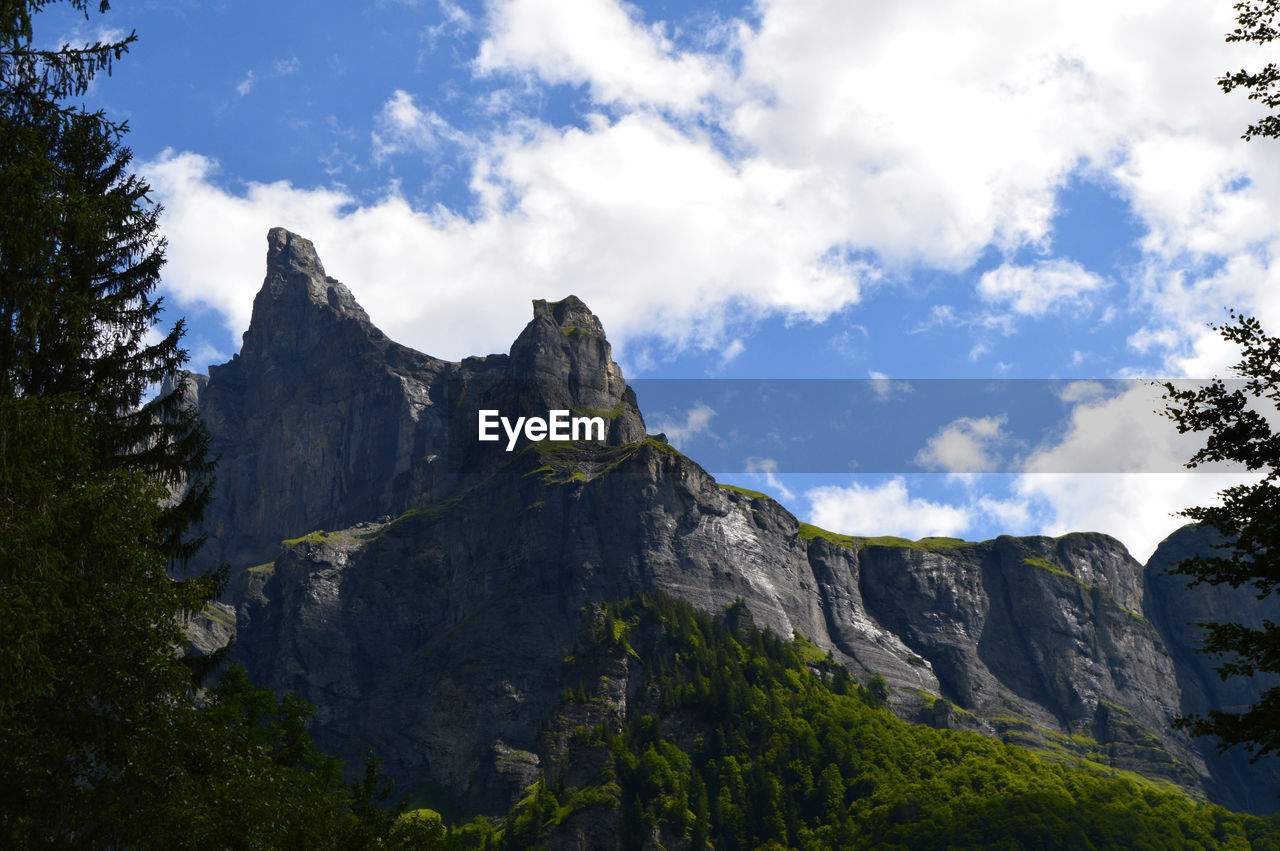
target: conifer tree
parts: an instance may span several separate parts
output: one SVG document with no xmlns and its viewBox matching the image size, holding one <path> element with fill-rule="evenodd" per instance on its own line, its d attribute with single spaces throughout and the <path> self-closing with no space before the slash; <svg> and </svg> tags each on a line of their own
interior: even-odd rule
<svg viewBox="0 0 1280 851">
<path fill-rule="evenodd" d="M 208 497 L 206 438 L 179 385 L 147 402 L 145 393 L 182 367 L 181 321 L 157 341 L 151 337 L 162 311 L 157 289 L 165 248 L 147 183 L 129 171 L 130 153 L 120 142 L 127 128 L 71 102 L 134 41 L 49 50 L 34 47 L 31 18 L 48 0 L 0 0 L 0 847 L 366 847 L 390 829 L 367 780 L 358 796 L 343 784 L 337 761 L 316 751 L 305 729 L 307 706 L 251 686 L 239 669 L 228 670 L 217 687 L 203 693 L 182 656 L 184 617 L 203 608 L 217 590 L 213 576 L 174 582 L 165 572 L 199 545 L 182 537 Z M 87 16 L 87 0 L 67 0 Z"/>
<path fill-rule="evenodd" d="M 197 519 L 209 497 L 207 439 L 194 411 L 184 405 L 180 386 L 143 404 L 145 394 L 166 378 L 177 375 L 187 356 L 179 344 L 184 331 L 181 319 L 159 341 L 148 338 L 160 317 L 163 302 L 156 294 L 166 245 L 158 230 L 159 207 L 148 202 L 148 183 L 129 171 L 131 152 L 120 142 L 127 127 L 67 102 L 84 94 L 90 81 L 123 55 L 136 37 L 53 51 L 34 47 L 31 15 L 47 2 L 0 2 L 0 232 L 0 398 L 75 396 L 93 414 L 95 451 L 106 466 L 134 468 L 183 496 L 160 517 L 159 529 L 167 555 L 179 561 L 191 556 L 199 542 L 183 540 L 183 532 Z M 77 9 L 88 15 L 86 0 L 68 0 Z"/>
</svg>

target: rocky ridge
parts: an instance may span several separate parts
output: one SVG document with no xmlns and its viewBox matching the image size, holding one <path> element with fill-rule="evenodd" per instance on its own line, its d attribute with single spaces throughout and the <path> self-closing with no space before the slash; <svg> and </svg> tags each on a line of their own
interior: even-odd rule
<svg viewBox="0 0 1280 851">
<path fill-rule="evenodd" d="M 1171 716 L 1248 698 L 1214 688 L 1186 620 L 1249 603 L 1158 576 L 1158 556 L 1145 571 L 1116 540 L 1095 534 L 969 541 L 854 538 L 806 526 L 772 499 L 724 486 L 658 436 L 647 436 L 636 399 L 614 362 L 600 321 L 577 298 L 534 303 L 534 316 L 507 354 L 448 363 L 397 345 L 375 328 L 345 286 L 326 275 L 310 241 L 278 228 L 270 232 L 267 274 L 241 354 L 193 385 L 221 461 L 205 563 L 230 562 L 237 657 L 263 685 L 296 692 L 318 707 L 313 731 L 319 744 L 356 762 L 372 746 L 403 789 L 432 789 L 470 807 L 504 812 L 535 770 L 538 729 L 560 701 L 566 659 L 589 604 L 657 589 L 717 612 L 741 600 L 754 624 L 787 637 L 800 633 L 862 678 L 884 675 L 899 714 L 925 723 L 971 729 L 1038 748 L 1054 758 L 1081 759 L 1166 780 L 1234 807 L 1275 808 L 1255 787 L 1273 777 L 1169 729 Z M 607 417 L 604 445 L 527 444 L 510 454 L 468 441 L 480 406 L 531 414 L 562 407 Z"/>
</svg>

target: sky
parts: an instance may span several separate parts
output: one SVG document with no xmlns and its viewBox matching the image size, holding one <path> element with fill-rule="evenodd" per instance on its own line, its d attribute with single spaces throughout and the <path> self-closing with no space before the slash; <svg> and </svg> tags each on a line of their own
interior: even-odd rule
<svg viewBox="0 0 1280 851">
<path fill-rule="evenodd" d="M 1223 42 L 1233 24 L 1230 4 L 1180 0 L 993 2 L 786 0 L 621 3 L 616 0 L 118 2 L 87 20 L 58 5 L 38 16 L 37 38 L 49 45 L 137 32 L 139 43 L 87 95 L 89 104 L 129 123 L 136 168 L 150 181 L 169 247 L 163 290 L 170 318 L 187 317 L 192 367 L 199 371 L 236 353 L 263 275 L 266 230 L 279 224 L 312 239 L 324 263 L 393 339 L 445 359 L 505 351 L 530 316 L 530 299 L 579 295 L 601 319 L 648 422 L 698 461 L 697 446 L 724 446 L 751 413 L 718 397 L 730 381 L 796 380 L 795 388 L 848 387 L 866 397 L 841 414 L 812 401 L 791 408 L 784 429 L 826 417 L 899 423 L 919 443 L 877 463 L 796 463 L 759 447 L 706 464 L 721 480 L 770 493 L 802 519 L 846 534 L 962 537 L 1100 531 L 1119 537 L 1141 561 L 1181 522 L 1175 511 L 1211 500 L 1238 472 L 1177 472 L 1199 444 L 1154 415 L 1160 396 L 1143 378 L 1226 376 L 1236 353 L 1209 328 L 1236 309 L 1280 330 L 1280 143 L 1239 138 L 1259 108 L 1215 85 L 1222 73 L 1268 62 L 1266 49 Z M 987 382 L 1034 389 L 978 410 L 937 402 Z M 1000 404 L 1042 413 L 1033 431 Z M 891 410 L 886 400 L 911 398 L 915 405 Z"/>
</svg>

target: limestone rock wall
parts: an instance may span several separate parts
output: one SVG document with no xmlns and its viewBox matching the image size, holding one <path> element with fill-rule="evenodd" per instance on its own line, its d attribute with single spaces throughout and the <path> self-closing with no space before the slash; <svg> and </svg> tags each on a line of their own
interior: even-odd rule
<svg viewBox="0 0 1280 851">
<path fill-rule="evenodd" d="M 1158 564 L 1203 541 L 1172 537 L 1145 571 L 1116 540 L 1100 535 L 907 542 L 815 534 L 776 502 L 722 487 L 693 461 L 644 431 L 644 422 L 597 319 L 579 299 L 533 303 L 533 318 L 507 353 L 448 363 L 397 345 L 375 328 L 345 286 L 326 275 L 310 241 L 278 228 L 268 237 L 267 273 L 240 356 L 191 384 L 221 460 L 203 564 L 231 562 L 236 654 L 258 681 L 316 704 L 317 742 L 357 763 L 372 746 L 404 790 L 432 784 L 470 805 L 504 812 L 530 769 L 540 725 L 558 702 L 580 620 L 593 602 L 662 590 L 714 613 L 743 600 L 754 623 L 786 637 L 801 633 L 863 678 L 883 674 L 901 715 L 933 724 L 971 729 L 1052 752 L 1146 773 L 1235 806 L 1274 810 L 1276 800 L 1255 790 L 1276 777 L 1173 731 L 1167 722 L 1178 712 L 1237 706 L 1255 692 L 1220 683 L 1193 649 L 1196 638 L 1186 622 L 1225 612 L 1271 612 L 1227 593 L 1190 591 L 1159 575 Z M 466 440 L 482 407 L 523 415 L 565 408 L 606 418 L 607 441 L 586 449 L 522 442 L 515 452 Z"/>
</svg>

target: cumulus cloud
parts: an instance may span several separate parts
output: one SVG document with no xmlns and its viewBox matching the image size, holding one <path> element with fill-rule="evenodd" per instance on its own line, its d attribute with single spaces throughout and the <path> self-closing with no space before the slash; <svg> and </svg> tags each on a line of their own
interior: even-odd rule
<svg viewBox="0 0 1280 851">
<path fill-rule="evenodd" d="M 472 68 L 489 81 L 515 79 L 518 86 L 581 85 L 596 115 L 581 116 L 581 127 L 555 127 L 521 117 L 476 139 L 467 159 L 476 210 L 415 210 L 393 191 L 357 200 L 332 187 L 225 183 L 199 152 L 172 153 L 149 166 L 167 211 L 170 286 L 178 295 L 211 303 L 241 332 L 260 276 L 261 234 L 274 223 L 303 229 L 389 333 L 410 344 L 451 358 L 505 347 L 527 311 L 503 306 L 574 291 L 585 298 L 619 340 L 650 334 L 672 347 L 730 348 L 737 323 L 775 314 L 818 321 L 859 302 L 867 285 L 921 267 L 964 272 L 986 251 L 1051 250 L 1059 192 L 1072 175 L 1104 183 L 1127 204 L 1145 235 L 1133 276 L 1110 283 L 1068 259 L 1007 264 L 972 282 L 979 296 L 1016 314 L 1039 316 L 1086 303 L 1108 285 L 1146 320 L 1130 341 L 1135 350 L 1162 357 L 1173 374 L 1207 374 L 1229 356 L 1202 324 L 1233 304 L 1280 328 L 1280 171 L 1280 157 L 1236 138 L 1255 111 L 1244 99 L 1224 97 L 1212 83 L 1243 49 L 1220 44 L 1232 21 L 1229 7 L 1183 0 L 1154 0 L 1122 8 L 1103 0 L 1035 4 L 874 3 L 839 0 L 760 0 L 753 24 L 729 22 L 726 40 L 689 49 L 664 25 L 615 0 L 505 0 L 474 21 L 451 2 L 441 2 L 442 16 L 457 28 L 484 28 Z M 374 114 L 373 158 L 427 154 L 450 134 L 449 125 L 406 90 L 395 89 Z M 483 309 L 494 317 L 483 331 L 464 332 L 456 318 Z M 990 343 L 978 338 L 972 355 L 982 357 Z"/>
<path fill-rule="evenodd" d="M 957 536 L 972 525 L 973 517 L 967 508 L 910 496 L 905 481 L 898 476 L 880 485 L 823 486 L 806 491 L 804 495 L 811 507 L 810 515 L 815 525 L 841 533 L 872 536 L 891 535 L 914 539 L 927 536 Z"/>
<path fill-rule="evenodd" d="M 1001 458 L 993 451 L 1008 438 L 1001 429 L 1007 422 L 1007 417 L 1002 415 L 978 418 L 964 417 L 954 420 L 928 439 L 925 446 L 915 455 L 915 462 L 925 469 L 956 474 L 997 472 L 1001 465 Z"/>
<path fill-rule="evenodd" d="M 1099 381 L 1087 380 L 1079 380 L 1065 383 L 1057 395 L 1065 402 L 1072 403 L 1097 399 L 1103 397 L 1114 395 L 1108 392 L 1106 385 Z"/>
<path fill-rule="evenodd" d="M 1162 540 L 1188 521 L 1178 513 L 1193 505 L 1217 504 L 1219 491 L 1239 483 L 1257 481 L 1258 475 L 1174 473 L 1100 474 L 1045 473 L 1016 476 L 1007 497 L 1002 499 L 985 492 L 994 476 L 965 477 L 965 494 L 951 501 L 914 496 L 908 483 L 898 476 L 886 482 L 812 488 L 801 494 L 808 503 L 807 517 L 813 524 L 842 533 L 867 536 L 892 535 L 913 539 L 928 536 L 973 537 L 975 531 L 987 534 L 1060 535 L 1077 531 L 1099 532 L 1119 539 L 1136 559 L 1144 563 Z"/>
<path fill-rule="evenodd" d="M 695 437 L 710 433 L 711 420 L 716 416 L 716 411 L 706 404 L 698 404 L 685 411 L 682 418 L 662 417 L 655 418 L 654 424 L 660 432 L 664 433 L 672 444 L 678 445 Z"/>
<path fill-rule="evenodd" d="M 812 488 L 803 494 L 809 502 L 811 522 L 839 532 L 870 535 L 891 534 L 912 538 L 928 535 L 963 535 L 967 530 L 995 529 L 1002 533 L 1059 535 L 1074 531 L 1100 532 L 1118 538 L 1139 561 L 1145 561 L 1163 538 L 1188 521 L 1178 513 L 1191 506 L 1217 503 L 1217 493 L 1232 485 L 1258 481 L 1259 474 L 1221 467 L 1188 472 L 1181 466 L 1199 446 L 1200 437 L 1178 434 L 1173 426 L 1153 412 L 1160 401 L 1160 390 L 1142 382 L 1125 382 L 1119 390 L 1097 382 L 1073 382 L 1065 385 L 1062 396 L 1074 403 L 1062 433 L 1026 457 L 1022 473 L 1015 476 L 966 475 L 960 478 L 963 494 L 950 502 L 913 495 L 908 480 L 898 476 L 882 483 Z M 985 450 L 984 440 L 1001 434 L 1001 422 L 995 417 L 992 422 L 956 423 L 939 433 L 965 437 L 937 454 L 958 464 L 974 462 Z M 1007 485 L 1005 497 L 992 494 Z"/>
<path fill-rule="evenodd" d="M 528 300 L 575 293 L 591 305 L 620 349 L 632 338 L 648 334 L 675 348 L 721 346 L 731 322 L 773 313 L 817 320 L 860 300 L 862 281 L 875 273 L 868 264 L 827 254 L 835 228 L 786 196 L 786 180 L 767 165 L 728 163 L 708 139 L 683 135 L 656 116 L 636 114 L 586 130 L 535 125 L 495 140 L 479 151 L 472 185 L 480 204 L 473 218 L 442 208 L 420 212 L 392 190 L 376 201 L 359 201 L 340 189 L 252 183 L 233 191 L 218 184 L 216 162 L 197 154 L 169 152 L 143 167 L 166 211 L 164 229 L 169 240 L 167 284 L 181 301 L 209 304 L 225 314 L 230 329 L 243 332 L 262 273 L 262 241 L 269 226 L 284 225 L 311 237 L 332 273 L 347 283 L 377 323 L 395 339 L 439 356 L 454 358 L 505 349 L 528 317 Z M 486 322 L 458 321 L 483 310 Z M 811 221 L 813 226 L 796 229 L 796 219 Z"/>
<path fill-rule="evenodd" d="M 1139 474 L 1037 474 L 1020 477 L 1015 490 L 1019 498 L 1037 507 L 1040 518 L 1037 529 L 1041 534 L 1058 535 L 1073 531 L 1094 531 L 1108 534 L 1122 541 L 1137 560 L 1145 562 L 1162 539 L 1187 522 L 1178 512 L 1190 506 L 1215 504 L 1218 491 L 1235 484 L 1258 479 L 1244 474 L 1143 473 Z"/>
<path fill-rule="evenodd" d="M 612 0 L 507 0 L 492 7 L 488 36 L 482 44 L 475 64 L 482 73 L 505 72 L 532 72 L 547 82 L 589 85 L 594 100 L 600 103 L 618 103 L 629 106 L 660 106 L 682 111 L 694 110 L 726 80 L 719 61 L 713 57 L 678 52 L 659 25 L 647 26 L 633 18 L 626 7 Z"/>
<path fill-rule="evenodd" d="M 1161 387 L 1144 381 L 1126 381 L 1118 391 L 1107 392 L 1098 382 L 1073 382 L 1066 385 L 1061 395 L 1065 400 L 1075 401 L 1059 435 L 1024 458 L 1021 469 L 1028 473 L 1178 473 L 1203 440 L 1192 434 L 1179 434 L 1173 424 L 1157 412 L 1164 407 Z"/>
<path fill-rule="evenodd" d="M 1062 435 L 1028 456 L 1013 489 L 1017 497 L 1033 507 L 1040 533 L 1056 535 L 1072 531 L 1099 531 L 1120 539 L 1135 557 L 1144 562 L 1162 539 L 1187 521 L 1176 513 L 1192 505 L 1211 504 L 1219 491 L 1231 485 L 1258 480 L 1258 475 L 1223 466 L 1205 467 L 1194 473 L 1184 471 L 1183 465 L 1203 442 L 1203 436 L 1178 434 L 1174 425 L 1155 412 L 1163 406 L 1160 389 L 1145 382 L 1126 382 L 1121 392 L 1107 392 L 1098 382 L 1074 382 L 1068 385 L 1063 397 L 1076 400 Z"/>
<path fill-rule="evenodd" d="M 1004 265 L 983 274 L 978 283 L 978 293 L 987 302 L 1006 305 L 1016 313 L 1037 316 L 1058 308 L 1088 306 L 1090 295 L 1107 286 L 1104 279 L 1072 260 L 1056 259 L 1040 262 L 1032 266 Z"/>
</svg>

